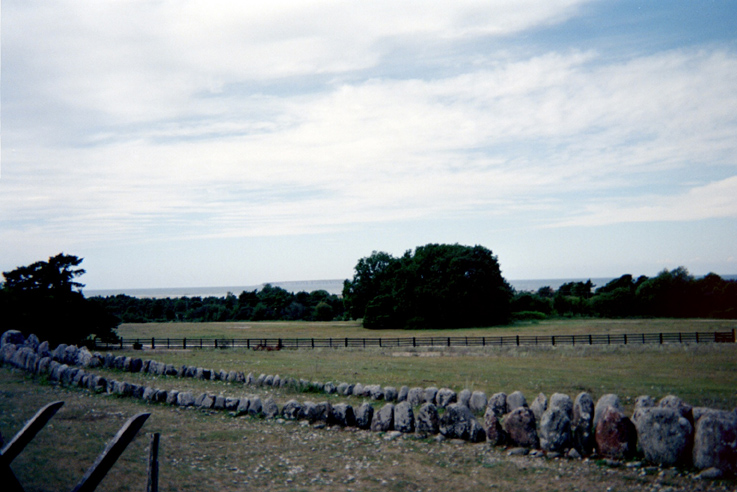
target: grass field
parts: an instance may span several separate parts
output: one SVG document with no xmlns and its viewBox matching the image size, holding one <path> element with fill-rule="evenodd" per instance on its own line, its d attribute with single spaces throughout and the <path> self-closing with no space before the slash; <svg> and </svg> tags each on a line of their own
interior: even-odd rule
<svg viewBox="0 0 737 492">
<path fill-rule="evenodd" d="M 226 413 L 172 407 L 60 387 L 9 369 L 0 369 L 0 430 L 8 440 L 39 407 L 53 400 L 64 400 L 66 405 L 11 466 L 27 490 L 70 490 L 128 417 L 143 411 L 153 413 L 138 439 L 132 444 L 98 490 L 141 490 L 145 487 L 148 437 L 142 433 L 161 432 L 161 490 L 206 491 L 240 490 L 373 491 L 482 490 L 492 488 L 515 491 L 560 490 L 614 491 L 629 490 L 734 490 L 735 481 L 697 483 L 685 472 L 630 468 L 611 469 L 598 462 L 507 456 L 504 449 L 481 444 L 444 442 L 407 436 L 387 441 L 382 434 L 340 429 L 317 429 L 304 423 L 234 417 Z M 171 363 L 294 377 L 312 380 L 402 386 L 443 386 L 493 392 L 522 390 L 530 402 L 538 394 L 590 392 L 596 398 L 605 393 L 618 393 L 630 409 L 635 397 L 645 393 L 657 398 L 674 393 L 692 404 L 731 409 L 737 405 L 737 344 L 672 345 L 421 349 L 309 349 L 260 352 L 243 349 L 214 349 L 119 351 L 115 352 Z M 353 323 L 211 323 L 123 325 L 118 333 L 129 337 L 312 337 L 379 336 Z M 566 320 L 483 330 L 421 332 L 428 335 L 560 334 L 727 330 L 735 327 L 735 322 L 678 320 Z M 107 377 L 161 388 L 239 396 L 245 392 L 271 396 L 281 405 L 288 399 L 359 403 L 359 399 L 268 389 L 245 388 L 241 385 L 98 370 Z M 413 332 L 381 332 L 381 336 L 413 336 Z"/>
<path fill-rule="evenodd" d="M 673 345 L 546 347 L 419 349 L 345 349 L 287 350 L 276 352 L 259 352 L 242 349 L 168 351 L 162 350 L 127 351 L 123 353 L 170 363 L 285 376 L 312 380 L 400 386 L 446 386 L 456 390 L 467 388 L 488 393 L 522 391 L 530 401 L 539 393 L 563 392 L 573 396 L 586 390 L 596 397 L 615 392 L 627 402 L 644 393 L 657 398 L 674 393 L 694 405 L 731 409 L 737 405 L 737 344 Z M 325 337 L 412 336 L 415 332 L 400 331 L 380 332 L 365 330 L 353 322 L 329 323 L 227 323 L 122 325 L 118 333 L 127 338 L 201 336 L 224 337 Z M 708 331 L 733 329 L 737 323 L 728 321 L 696 320 L 584 320 L 578 319 L 490 329 L 421 332 L 423 336 L 464 335 L 526 334 L 645 333 L 675 331 Z"/>
<path fill-rule="evenodd" d="M 12 468 L 27 492 L 71 489 L 124 422 L 137 413 L 150 412 L 151 416 L 136 439 L 128 448 L 101 484 L 99 491 L 139 491 L 145 488 L 149 433 L 161 432 L 160 463 L 160 490 L 209 492 L 266 490 L 273 491 L 474 491 L 480 490 L 537 491 L 734 490 L 735 481 L 695 482 L 687 472 L 625 467 L 613 469 L 593 460 L 577 461 L 506 455 L 505 449 L 453 441 L 440 442 L 408 436 L 388 441 L 383 434 L 335 428 L 320 429 L 301 423 L 233 417 L 225 413 L 157 405 L 106 395 L 93 396 L 85 391 L 65 388 L 37 381 L 16 370 L 0 369 L 0 428 L 5 436 L 12 436 L 37 409 L 50 401 L 63 400 L 66 404 L 13 463 Z"/>
</svg>

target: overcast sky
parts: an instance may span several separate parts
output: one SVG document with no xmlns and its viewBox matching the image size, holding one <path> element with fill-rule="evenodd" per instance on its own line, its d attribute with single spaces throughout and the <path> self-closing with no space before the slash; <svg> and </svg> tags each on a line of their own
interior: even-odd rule
<svg viewBox="0 0 737 492">
<path fill-rule="evenodd" d="M 737 274 L 737 2 L 731 1 L 398 1 L 156 1 L 8 0 L 2 2 L 2 165 L 0 181 L 0 270 L 5 271 L 63 252 L 83 257 L 87 289 L 238 285 L 251 285 L 269 281 L 349 278 L 358 259 L 378 250 L 397 255 L 424 243 L 482 244 L 495 252 L 507 279 L 651 275 L 683 264 L 693 273 Z"/>
</svg>

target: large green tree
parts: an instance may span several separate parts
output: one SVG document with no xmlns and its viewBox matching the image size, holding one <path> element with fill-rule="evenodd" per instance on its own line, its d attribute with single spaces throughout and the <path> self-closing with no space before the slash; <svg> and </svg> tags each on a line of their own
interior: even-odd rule
<svg viewBox="0 0 737 492">
<path fill-rule="evenodd" d="M 86 299 L 81 291 L 83 284 L 74 280 L 86 272 L 78 267 L 84 259 L 62 253 L 51 258 L 47 261 L 41 261 L 3 273 L 5 280 L 0 291 L 0 317 L 6 329 L 16 329 L 27 335 L 34 332 L 42 341 L 46 340 L 53 345 L 60 343 L 82 344 L 96 337 L 106 341 L 115 341 L 117 337 L 114 330 L 120 322 L 117 318 L 109 314 L 99 303 Z"/>
<path fill-rule="evenodd" d="M 374 252 L 370 257 L 359 260 L 353 280 L 346 282 L 343 294 L 352 318 L 363 318 L 364 327 L 377 329 L 388 328 L 452 328 L 496 325 L 508 322 L 510 313 L 511 288 L 501 274 L 497 258 L 486 247 L 440 244 L 429 244 L 407 252 L 399 259 L 387 254 Z"/>
</svg>

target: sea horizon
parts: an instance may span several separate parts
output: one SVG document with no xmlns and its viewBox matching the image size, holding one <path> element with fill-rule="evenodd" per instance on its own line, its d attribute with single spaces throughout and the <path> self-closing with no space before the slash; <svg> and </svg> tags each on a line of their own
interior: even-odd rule
<svg viewBox="0 0 737 492">
<path fill-rule="evenodd" d="M 237 296 L 244 291 L 260 290 L 267 285 L 278 287 L 293 293 L 302 292 L 311 292 L 319 290 L 324 290 L 331 294 L 340 295 L 342 292 L 344 279 L 326 279 L 324 280 L 290 281 L 267 282 L 261 284 L 232 286 L 190 287 L 113 289 L 92 289 L 83 291 L 87 297 L 126 295 L 139 298 L 214 297 L 225 297 L 229 292 Z M 565 283 L 574 282 L 585 282 L 589 280 L 594 284 L 594 288 L 600 287 L 619 277 L 578 277 L 574 278 L 540 279 L 528 279 L 506 280 L 517 292 L 534 292 L 543 287 L 548 286 L 555 290 Z M 737 280 L 737 274 L 731 275 L 719 275 L 726 280 Z"/>
</svg>

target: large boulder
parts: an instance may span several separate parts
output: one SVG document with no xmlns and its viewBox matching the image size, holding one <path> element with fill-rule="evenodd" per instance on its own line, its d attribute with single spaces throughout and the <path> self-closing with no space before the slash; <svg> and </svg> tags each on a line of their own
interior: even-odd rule
<svg viewBox="0 0 737 492">
<path fill-rule="evenodd" d="M 252 417 L 259 417 L 262 415 L 262 411 L 263 405 L 260 397 L 256 396 L 250 396 L 249 399 L 248 411 L 248 415 Z"/>
<path fill-rule="evenodd" d="M 515 391 L 507 396 L 506 400 L 508 412 L 510 413 L 518 408 L 527 408 L 528 406 L 527 402 L 523 394 L 519 391 Z"/>
<path fill-rule="evenodd" d="M 374 410 L 372 406 L 368 403 L 364 403 L 355 411 L 356 425 L 361 429 L 370 429 L 373 418 Z"/>
<path fill-rule="evenodd" d="M 461 439 L 476 442 L 485 440 L 485 432 L 468 407 L 459 403 L 449 404 L 444 413 L 440 418 L 439 425 L 439 432 L 445 437 L 449 439 Z"/>
<path fill-rule="evenodd" d="M 367 385 L 366 388 L 369 392 L 369 394 L 372 400 L 376 400 L 376 401 L 384 399 L 384 392 L 381 386 L 379 385 Z"/>
<path fill-rule="evenodd" d="M 506 415 L 504 417 L 502 425 L 504 431 L 512 443 L 518 446 L 532 448 L 538 447 L 538 437 L 536 429 L 536 422 L 532 410 L 525 406 L 521 406 L 516 408 Z"/>
<path fill-rule="evenodd" d="M 415 419 L 413 410 L 410 404 L 405 401 L 397 404 L 394 409 L 394 429 L 403 433 L 412 433 L 415 429 Z"/>
<path fill-rule="evenodd" d="M 34 334 L 30 334 L 23 343 L 24 346 L 28 347 L 34 351 L 38 351 L 37 350 L 41 342 L 40 341 L 38 337 Z M 0 346 L 2 345 L 0 342 Z"/>
<path fill-rule="evenodd" d="M 506 443 L 506 435 L 503 429 L 499 418 L 491 407 L 488 405 L 484 417 L 484 422 L 486 429 L 486 440 L 493 445 L 502 445 Z"/>
<path fill-rule="evenodd" d="M 195 405 L 195 400 L 191 392 L 179 392 L 176 397 L 176 402 L 178 406 L 186 407 Z"/>
<path fill-rule="evenodd" d="M 51 357 L 52 354 L 48 341 L 44 341 L 39 344 L 39 345 L 36 350 L 38 355 L 42 358 L 45 357 Z"/>
<path fill-rule="evenodd" d="M 616 394 L 606 394 L 601 396 L 597 402 L 594 409 L 594 416 L 593 425 L 595 429 L 599 421 L 608 407 L 612 407 L 613 408 L 621 413 L 624 413 L 624 409 L 619 398 Z"/>
<path fill-rule="evenodd" d="M 393 429 L 394 419 L 394 404 L 387 403 L 378 411 L 374 413 L 370 428 L 371 431 L 378 432 L 386 432 Z"/>
<path fill-rule="evenodd" d="M 264 417 L 268 419 L 275 418 L 279 415 L 279 409 L 274 399 L 270 397 L 263 401 L 262 406 L 262 413 Z"/>
<path fill-rule="evenodd" d="M 395 387 L 387 386 L 388 387 L 384 387 L 384 397 L 385 401 L 390 402 L 396 401 L 398 396 L 398 392 L 396 388 Z"/>
<path fill-rule="evenodd" d="M 457 398 L 457 403 L 464 406 L 468 407 L 470 404 L 470 399 L 472 395 L 471 391 L 467 389 L 463 389 L 458 393 Z"/>
<path fill-rule="evenodd" d="M 424 401 L 424 389 L 420 387 L 414 387 L 408 390 L 407 400 L 411 406 L 415 407 L 421 405 Z"/>
<path fill-rule="evenodd" d="M 424 394 L 424 402 L 422 403 L 431 403 L 436 404 L 436 396 L 438 392 L 438 388 L 433 386 L 426 388 Z"/>
<path fill-rule="evenodd" d="M 215 397 L 206 393 L 202 393 L 195 398 L 194 406 L 204 409 L 210 409 L 214 406 Z"/>
<path fill-rule="evenodd" d="M 702 415 L 695 426 L 693 449 L 693 465 L 699 469 L 716 468 L 729 475 L 737 475 L 737 413 L 731 412 L 711 411 Z"/>
<path fill-rule="evenodd" d="M 409 391 L 409 387 L 405 385 L 402 385 L 398 391 L 397 402 L 401 402 L 407 400 Z"/>
<path fill-rule="evenodd" d="M 674 395 L 667 395 L 661 399 L 658 403 L 658 407 L 665 408 L 670 408 L 674 409 L 679 412 L 682 416 L 688 420 L 693 423 L 694 421 L 692 411 L 692 406 L 686 403 L 680 398 Z"/>
<path fill-rule="evenodd" d="M 424 403 L 420 408 L 418 412 L 416 426 L 416 433 L 427 435 L 430 434 L 437 434 L 439 431 L 439 417 L 437 408 L 434 404 L 428 403 Z"/>
<path fill-rule="evenodd" d="M 471 411 L 476 414 L 480 414 L 484 412 L 486 408 L 488 402 L 487 397 L 485 393 L 481 391 L 474 391 L 472 394 L 468 405 Z"/>
<path fill-rule="evenodd" d="M 607 405 L 601 414 L 595 428 L 595 436 L 596 446 L 599 454 L 607 458 L 620 459 L 625 459 L 631 457 L 636 451 L 637 434 L 634 425 L 622 412 L 612 405 Z"/>
<path fill-rule="evenodd" d="M 562 452 L 571 447 L 572 435 L 571 422 L 567 412 L 564 408 L 551 406 L 544 412 L 540 421 L 539 437 L 540 441 L 540 445 L 543 450 L 550 452 Z"/>
<path fill-rule="evenodd" d="M 448 406 L 448 405 L 457 401 L 457 396 L 456 392 L 451 389 L 447 388 L 442 388 L 438 390 L 436 397 L 437 406 L 440 408 L 444 408 Z"/>
<path fill-rule="evenodd" d="M 534 415 L 537 422 L 540 422 L 543 414 L 548 408 L 548 399 L 544 393 L 539 393 L 537 397 L 533 401 L 530 405 L 530 409 L 531 409 Z"/>
<path fill-rule="evenodd" d="M 17 330 L 7 330 L 0 337 L 0 347 L 1 347 L 7 344 L 12 344 L 17 346 L 21 345 L 25 342 L 25 338 L 21 332 Z"/>
<path fill-rule="evenodd" d="M 494 394 L 490 397 L 488 401 L 487 408 L 491 410 L 498 419 L 501 419 L 508 412 L 507 407 L 507 403 L 506 401 L 507 397 L 506 393 L 500 392 Z"/>
<path fill-rule="evenodd" d="M 574 419 L 573 412 L 574 403 L 570 396 L 566 394 L 558 393 L 554 393 L 550 398 L 548 404 L 548 408 L 559 408 L 563 410 L 571 421 Z"/>
<path fill-rule="evenodd" d="M 331 413 L 329 421 L 330 425 L 338 425 L 342 427 L 352 427 L 356 426 L 356 421 L 354 412 L 352 406 L 344 403 L 339 403 L 331 406 Z"/>
<path fill-rule="evenodd" d="M 637 429 L 638 443 L 646 459 L 654 463 L 665 466 L 682 465 L 687 465 L 690 459 L 690 454 L 693 435 L 693 429 L 689 421 L 675 408 L 659 407 L 643 408 L 635 424 Z"/>
<path fill-rule="evenodd" d="M 631 419 L 636 426 L 637 422 L 640 416 L 643 412 L 645 410 L 656 406 L 655 402 L 653 398 L 647 395 L 641 395 L 636 398 L 632 417 Z"/>
<path fill-rule="evenodd" d="M 302 409 L 302 405 L 296 400 L 292 399 L 285 403 L 282 409 L 282 415 L 285 419 L 290 420 L 297 420 L 299 417 Z"/>
<path fill-rule="evenodd" d="M 236 416 L 247 415 L 250 405 L 250 397 L 244 396 L 239 399 L 238 405 L 235 410 Z"/>
<path fill-rule="evenodd" d="M 572 423 L 573 429 L 573 444 L 578 453 L 583 456 L 591 454 L 595 446 L 593 422 L 595 405 L 591 396 L 587 392 L 582 392 L 575 398 L 573 409 L 573 419 Z"/>
</svg>

